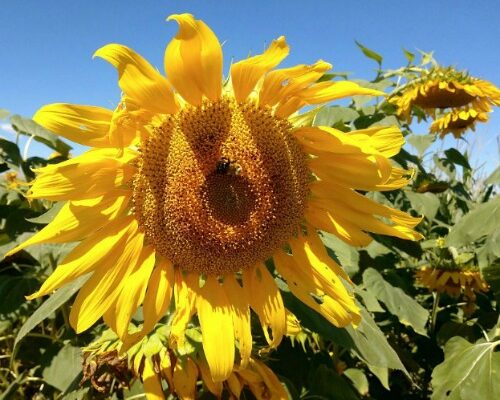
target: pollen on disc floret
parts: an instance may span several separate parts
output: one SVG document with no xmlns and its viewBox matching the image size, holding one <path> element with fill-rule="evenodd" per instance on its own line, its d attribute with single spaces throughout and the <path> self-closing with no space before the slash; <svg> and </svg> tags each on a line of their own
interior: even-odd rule
<svg viewBox="0 0 500 400">
<path fill-rule="evenodd" d="M 238 271 L 268 258 L 292 236 L 302 221 L 309 191 L 310 174 L 306 164 L 306 155 L 291 134 L 291 126 L 288 121 L 274 116 L 270 109 L 259 108 L 251 102 L 237 103 L 233 98 L 223 98 L 217 101 L 206 101 L 199 107 L 188 106 L 151 129 L 151 135 L 142 143 L 139 170 L 134 179 L 134 192 L 135 212 L 148 240 L 159 253 L 183 269 L 208 274 L 216 274 Z"/>
</svg>

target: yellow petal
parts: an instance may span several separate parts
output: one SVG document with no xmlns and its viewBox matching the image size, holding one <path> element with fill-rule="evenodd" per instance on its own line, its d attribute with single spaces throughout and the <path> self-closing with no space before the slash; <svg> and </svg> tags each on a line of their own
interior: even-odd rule
<svg viewBox="0 0 500 400">
<path fill-rule="evenodd" d="M 268 72 L 282 61 L 289 54 L 289 48 L 285 41 L 285 37 L 283 36 L 273 41 L 266 51 L 262 54 L 245 59 L 236 63 L 231 66 L 231 76 L 233 88 L 236 100 L 240 102 L 245 101 L 248 96 L 253 90 L 260 79 Z"/>
<path fill-rule="evenodd" d="M 143 302 L 148 282 L 155 263 L 155 252 L 153 248 L 149 246 L 143 249 L 136 266 L 129 276 L 122 282 L 123 288 L 118 297 L 116 303 L 116 332 L 123 342 L 128 333 L 128 328 L 132 317 Z"/>
<path fill-rule="evenodd" d="M 113 112 L 107 109 L 95 106 L 54 103 L 45 106 L 39 109 L 33 117 L 33 120 L 50 131 L 76 142 L 87 146 L 96 147 L 110 147 L 110 143 L 108 133 Z"/>
<path fill-rule="evenodd" d="M 310 231 L 307 236 L 300 236 L 291 240 L 290 243 L 292 250 L 293 257 L 297 264 L 301 266 L 301 270 L 298 274 L 307 274 L 312 283 L 327 295 L 340 304 L 349 312 L 357 315 L 356 319 L 359 320 L 359 311 L 353 300 L 353 296 L 347 291 L 337 271 L 341 268 L 334 263 L 328 255 L 325 249 L 318 236 L 316 232 Z"/>
<path fill-rule="evenodd" d="M 83 241 L 70 253 L 47 279 L 43 284 L 39 290 L 27 299 L 31 299 L 46 295 L 81 276 L 96 269 L 103 263 L 109 262 L 113 264 L 115 258 L 119 255 L 131 227 L 135 222 L 130 216 L 125 218 L 121 218 L 111 223 L 104 229 L 97 232 Z"/>
<path fill-rule="evenodd" d="M 125 94 L 133 99 L 143 108 L 160 113 L 175 113 L 177 109 L 176 101 L 170 85 L 165 77 L 164 77 L 142 57 L 133 50 L 125 46 L 117 44 L 109 44 L 95 51 L 94 56 L 101 57 L 110 63 L 117 69 L 119 77 L 119 86 Z"/>
<path fill-rule="evenodd" d="M 198 370 L 196 365 L 192 359 L 188 357 L 184 359 L 178 359 L 174 368 L 173 377 L 174 387 L 177 394 L 181 400 L 196 400 L 196 384 L 198 377 Z"/>
<path fill-rule="evenodd" d="M 242 384 L 240 380 L 236 374 L 232 373 L 228 378 L 227 381 L 227 385 L 230 391 L 234 396 L 235 399 L 240 399 L 242 388 L 243 390 Z"/>
<path fill-rule="evenodd" d="M 224 278 L 224 289 L 227 295 L 228 300 L 231 305 L 232 309 L 234 333 L 235 337 L 239 344 L 239 351 L 241 359 L 240 364 L 240 368 L 246 368 L 251 354 L 252 346 L 251 323 L 249 305 L 249 300 L 247 297 L 247 293 L 239 284 L 236 280 L 233 274 L 227 274 Z"/>
<path fill-rule="evenodd" d="M 344 296 L 344 305 L 348 300 L 349 296 L 344 289 L 343 293 L 335 294 L 335 299 L 323 291 L 321 283 L 310 273 L 311 266 L 306 264 L 306 271 L 303 270 L 304 266 L 298 264 L 294 257 L 288 255 L 279 250 L 273 257 L 277 269 L 286 281 L 291 292 L 300 300 L 305 304 L 325 317 L 331 323 L 336 326 L 341 327 L 348 325 L 353 322 L 359 321 L 359 311 L 357 314 L 353 298 L 351 299 L 352 305 L 348 308 L 338 301 Z"/>
<path fill-rule="evenodd" d="M 210 392 L 218 398 L 221 398 L 223 387 L 223 382 L 213 382 L 211 374 L 208 365 L 205 360 L 201 359 L 202 360 L 198 360 L 197 364 L 200 371 L 203 382 Z"/>
<path fill-rule="evenodd" d="M 289 68 L 274 70 L 270 72 L 265 76 L 259 96 L 259 103 L 272 106 L 280 102 L 286 101 L 287 97 L 296 96 L 297 92 L 315 82 L 327 71 L 331 69 L 332 65 L 319 59 L 315 64 L 309 65 L 302 64 Z"/>
<path fill-rule="evenodd" d="M 329 200 L 333 203 L 339 204 L 341 203 L 345 206 L 367 214 L 377 215 L 385 217 L 398 224 L 404 225 L 408 227 L 414 227 L 422 221 L 422 217 L 413 217 L 406 213 L 401 211 L 376 202 L 353 190 L 328 181 L 318 181 L 311 185 L 311 193 L 321 199 Z"/>
<path fill-rule="evenodd" d="M 107 193 L 114 188 L 119 188 L 131 179 L 137 170 L 130 162 L 138 155 L 133 150 L 125 150 L 121 158 L 107 150 L 92 150 L 70 160 L 36 170 L 37 176 L 28 194 L 28 198 L 41 198 L 58 201 L 63 200 L 78 200 L 94 198 Z"/>
<path fill-rule="evenodd" d="M 235 352 L 234 343 L 235 340 L 234 335 L 232 309 L 224 290 L 215 277 L 209 276 L 206 280 L 205 285 L 199 289 L 196 305 L 200 326 L 202 333 L 203 349 L 209 366 L 213 381 L 218 382 L 225 381 L 233 369 Z"/>
<path fill-rule="evenodd" d="M 334 219 L 328 211 L 322 208 L 310 207 L 306 211 L 305 216 L 306 220 L 312 225 L 318 229 L 335 235 L 350 245 L 357 247 L 363 247 L 369 245 L 373 239 L 367 234 L 362 231 L 359 227 L 348 221 L 338 216 Z"/>
<path fill-rule="evenodd" d="M 142 376 L 143 380 L 144 392 L 146 394 L 147 400 L 163 400 L 165 399 L 162 388 L 161 382 L 154 370 L 154 365 L 153 367 L 152 362 L 149 358 L 145 358 L 144 367 Z"/>
<path fill-rule="evenodd" d="M 164 259 L 162 259 L 154 269 L 148 284 L 143 306 L 144 322 L 142 330 L 145 335 L 152 330 L 157 322 L 164 316 L 170 304 L 173 290 L 174 280 L 174 269 L 172 263 Z"/>
<path fill-rule="evenodd" d="M 192 14 L 169 15 L 168 20 L 175 20 L 179 25 L 179 32 L 166 48 L 164 61 L 166 74 L 175 88 L 185 100 L 194 105 L 200 105 L 203 95 L 212 100 L 216 100 L 221 96 L 222 82 L 222 68 L 223 64 L 222 51 L 219 41 L 211 29 L 202 20 L 195 20 Z"/>
<path fill-rule="evenodd" d="M 195 312 L 196 289 L 198 284 L 198 278 L 197 274 L 191 273 L 184 273 L 177 267 L 174 272 L 175 278 L 174 294 L 175 304 L 175 312 L 172 319 L 172 325 L 170 339 L 170 343 L 172 347 L 182 347 L 185 339 L 185 331 L 188 324 Z"/>
<path fill-rule="evenodd" d="M 338 221 L 342 225 L 341 221 L 348 221 L 363 231 L 398 237 L 402 239 L 415 240 L 419 240 L 423 238 L 423 236 L 405 225 L 389 225 L 376 218 L 371 214 L 367 213 L 363 210 L 357 210 L 352 207 L 341 202 L 334 202 L 326 200 L 312 199 L 309 204 L 313 207 L 328 211 L 331 218 Z"/>
<path fill-rule="evenodd" d="M 243 274 L 243 288 L 245 289 L 252 308 L 258 315 L 262 326 L 265 337 L 271 347 L 276 347 L 281 341 L 283 336 L 286 332 L 286 313 L 281 295 L 277 286 L 273 278 L 267 269 L 264 264 L 258 264 L 245 270 Z M 268 328 L 272 330 L 272 340 L 269 335 Z"/>
<path fill-rule="evenodd" d="M 134 219 L 127 234 L 128 240 L 124 243 L 122 242 L 112 250 L 108 250 L 113 257 L 106 257 L 101 259 L 95 271 L 91 277 L 80 290 L 72 307 L 69 319 L 70 323 L 77 333 L 79 333 L 91 327 L 108 309 L 116 299 L 123 288 L 124 282 L 136 265 L 142 250 L 143 244 L 144 234 L 137 232 L 138 226 Z"/>
<path fill-rule="evenodd" d="M 378 185 L 384 184 L 391 177 L 392 166 L 388 159 L 380 155 L 367 156 L 360 153 L 359 155 L 341 155 L 333 154 L 309 160 L 308 164 L 312 172 L 323 180 L 331 180 L 343 186 L 361 190 L 372 190 Z"/>
<path fill-rule="evenodd" d="M 128 206 L 129 196 L 109 196 L 101 198 L 84 200 L 80 201 L 68 202 L 64 205 L 54 219 L 48 225 L 24 242 L 7 253 L 6 257 L 11 255 L 29 246 L 48 242 L 55 243 L 60 243 L 80 240 L 106 226 L 108 222 L 121 215 Z"/>
<path fill-rule="evenodd" d="M 398 154 L 405 141 L 400 129 L 396 126 L 392 126 L 388 127 L 374 127 L 362 130 L 353 131 L 348 134 L 349 137 L 361 144 L 361 143 L 365 142 L 380 154 L 386 157 L 392 157 Z"/>
<path fill-rule="evenodd" d="M 324 103 L 346 97 L 358 95 L 385 96 L 385 93 L 374 89 L 364 88 L 353 82 L 347 81 L 329 81 L 318 83 L 307 88 L 296 95 L 305 100 L 309 104 L 317 104 Z"/>
<path fill-rule="evenodd" d="M 272 399 L 278 400 L 284 400 L 289 398 L 286 390 L 272 370 L 262 362 L 256 360 L 252 360 L 252 366 L 260 375 L 263 378 L 264 382 L 267 387 L 269 392 L 271 393 Z"/>
<path fill-rule="evenodd" d="M 346 154 L 358 155 L 362 153 L 369 155 L 373 154 L 373 151 L 364 151 L 361 145 L 358 141 L 352 139 L 350 135 L 333 128 L 322 126 L 316 127 L 302 127 L 294 131 L 294 135 L 305 149 L 311 154 L 319 156 L 330 153 L 339 154 L 337 155 Z"/>
</svg>

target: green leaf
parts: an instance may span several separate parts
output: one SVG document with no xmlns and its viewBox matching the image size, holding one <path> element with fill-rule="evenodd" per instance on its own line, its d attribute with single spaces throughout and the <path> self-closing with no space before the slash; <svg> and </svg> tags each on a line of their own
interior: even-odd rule
<svg viewBox="0 0 500 400">
<path fill-rule="evenodd" d="M 354 344 L 353 351 L 357 356 L 365 362 L 372 372 L 374 372 L 381 381 L 382 384 L 388 389 L 381 370 L 392 369 L 402 370 L 408 377 L 409 375 L 394 349 L 389 344 L 384 334 L 377 325 L 369 313 L 365 309 L 361 307 L 361 322 L 357 328 L 349 326 L 345 329 L 351 338 Z"/>
<path fill-rule="evenodd" d="M 59 289 L 46 300 L 28 319 L 21 328 L 18 333 L 14 343 L 14 349 L 19 342 L 41 322 L 48 317 L 68 300 L 80 289 L 90 276 L 90 274 L 87 274 L 78 278 L 69 284 Z"/>
<path fill-rule="evenodd" d="M 436 135 L 432 134 L 427 135 L 415 134 L 410 134 L 405 137 L 405 140 L 417 150 L 419 154 L 419 157 L 422 157 L 425 152 L 428 148 L 436 139 Z"/>
<path fill-rule="evenodd" d="M 458 247 L 470 244 L 483 237 L 491 234 L 497 230 L 500 225 L 500 197 L 498 196 L 485 203 L 480 204 L 458 221 L 451 229 L 447 237 L 446 242 L 448 246 Z"/>
<path fill-rule="evenodd" d="M 500 167 L 497 167 L 485 181 L 485 184 L 490 185 L 497 184 L 495 185 L 500 185 Z"/>
<path fill-rule="evenodd" d="M 63 156 L 67 156 L 72 147 L 60 139 L 54 134 L 30 119 L 24 118 L 18 115 L 13 115 L 10 120 L 13 127 L 17 132 L 30 136 L 33 136 L 35 140 L 48 146 L 58 152 Z"/>
<path fill-rule="evenodd" d="M 496 261 L 490 264 L 489 263 L 481 269 L 484 278 L 489 285 L 492 292 L 497 300 L 497 304 L 500 304 L 500 263 L 497 259 Z"/>
<path fill-rule="evenodd" d="M 358 284 L 354 289 L 355 294 L 356 294 L 361 298 L 363 303 L 368 311 L 373 312 L 383 312 L 385 311 L 380 304 L 376 296 L 372 292 L 367 290 L 363 288 Z"/>
<path fill-rule="evenodd" d="M 10 116 L 10 112 L 6 109 L 0 108 L 0 120 L 6 118 L 9 114 Z"/>
<path fill-rule="evenodd" d="M 377 62 L 379 66 L 381 66 L 383 58 L 381 55 L 374 51 L 366 47 L 357 41 L 355 41 L 356 44 L 361 50 L 365 56 L 376 61 Z"/>
<path fill-rule="evenodd" d="M 359 271 L 359 254 L 357 250 L 340 239 L 333 235 L 322 231 L 322 235 L 321 235 L 323 242 L 329 251 L 333 252 L 335 256 L 346 271 L 350 277 Z"/>
<path fill-rule="evenodd" d="M 18 169 L 22 162 L 22 157 L 19 150 L 18 146 L 14 143 L 4 139 L 0 137 L 0 164 L 7 164 L 8 167 L 12 169 Z"/>
<path fill-rule="evenodd" d="M 453 164 L 459 165 L 469 170 L 471 169 L 471 167 L 467 159 L 467 157 L 462 154 L 457 150 L 455 148 L 451 148 L 444 151 L 444 152 L 446 156 L 449 161 L 455 163 Z"/>
<path fill-rule="evenodd" d="M 58 353 L 51 361 L 50 365 L 43 370 L 42 375 L 45 381 L 52 386 L 64 392 L 81 372 L 82 368 L 81 363 L 81 351 L 79 347 L 75 347 L 68 344 L 61 349 Z"/>
<path fill-rule="evenodd" d="M 426 217 L 430 222 L 434 219 L 439 209 L 440 205 L 439 198 L 435 194 L 431 193 L 417 193 L 409 191 L 405 191 L 406 195 L 410 201 L 412 208 L 420 214 Z"/>
<path fill-rule="evenodd" d="M 15 311 L 26 301 L 25 297 L 33 292 L 37 286 L 38 282 L 35 278 L 27 275 L 18 275 L 14 276 L 4 275 L 0 275 L 0 299 L 3 299 L 0 303 L 0 315 L 8 314 Z"/>
<path fill-rule="evenodd" d="M 41 224 L 46 224 L 50 223 L 59 212 L 65 203 L 63 202 L 57 202 L 46 212 L 43 214 L 37 217 L 27 219 L 27 221 L 34 223 Z"/>
<path fill-rule="evenodd" d="M 407 59 L 409 64 L 411 64 L 413 63 L 415 58 L 415 54 L 409 51 L 404 48 L 403 49 L 404 54 Z"/>
<path fill-rule="evenodd" d="M 326 107 L 319 111 L 314 118 L 312 125 L 315 126 L 327 126 L 331 127 L 340 122 L 344 123 L 352 121 L 359 117 L 359 113 L 356 111 L 350 108 L 338 106 L 334 106 L 330 107 Z"/>
<path fill-rule="evenodd" d="M 369 392 L 369 383 L 367 378 L 365 374 L 361 369 L 355 368 L 349 368 L 344 371 L 344 375 L 348 377 L 351 381 L 361 396 L 366 396 Z"/>
<path fill-rule="evenodd" d="M 385 304 L 389 312 L 397 316 L 400 322 L 406 326 L 410 326 L 418 333 L 424 336 L 428 336 L 425 327 L 429 317 L 429 312 L 416 301 L 405 293 L 402 289 L 393 286 L 383 278 L 379 272 L 372 268 L 367 268 L 363 274 L 363 282 L 366 290 L 374 294 L 379 300 Z"/>
<path fill-rule="evenodd" d="M 445 360 L 435 368 L 432 374 L 432 385 L 434 389 L 431 400 L 468 400 L 472 399 L 491 400 L 500 398 L 500 353 L 494 352 L 495 347 L 499 345 L 500 341 L 473 344 L 460 337 L 454 337 L 445 344 Z"/>
<path fill-rule="evenodd" d="M 326 399 L 339 400 L 357 400 L 360 398 L 357 394 L 351 387 L 346 380 L 339 376 L 337 372 L 329 368 L 325 365 L 320 365 L 311 375 L 310 384 L 309 384 L 311 393 Z"/>
</svg>

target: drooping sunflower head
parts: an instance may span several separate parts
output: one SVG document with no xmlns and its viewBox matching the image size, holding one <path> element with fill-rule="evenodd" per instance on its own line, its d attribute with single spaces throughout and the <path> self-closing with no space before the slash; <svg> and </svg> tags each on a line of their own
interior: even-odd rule
<svg viewBox="0 0 500 400">
<path fill-rule="evenodd" d="M 455 138 L 459 138 L 468 130 L 474 131 L 477 122 L 487 122 L 489 118 L 487 112 L 478 111 L 473 108 L 467 108 L 463 109 L 458 109 L 447 112 L 434 120 L 430 128 L 430 132 L 438 134 L 442 139 L 447 133 L 452 133 Z"/>
<path fill-rule="evenodd" d="M 458 298 L 463 293 L 468 302 L 475 302 L 476 297 L 476 293 L 488 291 L 488 286 L 481 276 L 479 269 L 477 267 L 457 268 L 449 268 L 425 266 L 416 271 L 416 279 L 421 285 L 439 293 L 445 293 L 452 297 Z"/>
<path fill-rule="evenodd" d="M 33 118 L 44 127 L 93 149 L 65 162 L 39 169 L 28 196 L 66 202 L 53 222 L 15 249 L 10 254 L 30 245 L 47 242 L 81 241 L 32 297 L 42 296 L 83 275 L 91 276 L 80 290 L 71 311 L 70 322 L 80 333 L 101 318 L 128 344 L 140 340 L 171 310 L 169 341 L 174 348 L 183 345 L 188 324 L 200 324 L 204 353 L 213 378 L 217 383 L 229 378 L 236 359 L 244 369 L 250 363 L 252 347 L 251 309 L 260 322 L 269 347 L 276 347 L 287 330 L 287 311 L 274 277 L 279 275 L 295 296 L 336 326 L 355 324 L 361 319 L 344 270 L 330 258 L 322 242 L 320 230 L 332 233 L 353 246 L 365 246 L 372 240 L 370 232 L 418 241 L 422 236 L 413 229 L 421 219 L 372 201 L 360 192 L 394 190 L 407 184 L 413 173 L 393 166 L 389 158 L 397 154 L 405 140 L 397 127 L 377 127 L 346 133 L 327 127 L 294 126 L 292 116 L 305 106 L 321 104 L 352 95 L 380 95 L 384 94 L 347 81 L 317 81 L 332 65 L 320 60 L 313 64 L 277 69 L 290 50 L 283 37 L 274 40 L 265 53 L 231 64 L 229 84 L 222 86 L 222 51 L 218 39 L 206 24 L 187 13 L 170 17 L 179 23 L 179 32 L 165 50 L 165 77 L 130 48 L 115 44 L 107 45 L 95 53 L 116 67 L 123 96 L 115 110 L 83 105 L 53 104 L 41 108 Z M 140 332 L 129 332 L 129 322 L 140 306 L 145 317 Z"/>
<path fill-rule="evenodd" d="M 478 113 L 489 113 L 492 105 L 500 105 L 500 90 L 490 82 L 473 77 L 463 71 L 459 71 L 452 67 L 435 67 L 427 71 L 423 71 L 420 76 L 407 84 L 404 89 L 392 96 L 390 101 L 398 107 L 398 115 L 407 122 L 411 122 L 412 116 L 411 112 L 413 106 L 417 106 L 428 115 L 435 117 L 437 111 L 441 110 L 452 109 L 457 113 L 464 108 L 474 109 Z"/>
</svg>

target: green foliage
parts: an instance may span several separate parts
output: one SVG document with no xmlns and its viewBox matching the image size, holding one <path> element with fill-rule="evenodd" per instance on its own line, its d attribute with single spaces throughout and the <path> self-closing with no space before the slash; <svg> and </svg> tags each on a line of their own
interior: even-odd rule
<svg viewBox="0 0 500 400">
<path fill-rule="evenodd" d="M 363 283 L 366 290 L 370 292 L 387 307 L 388 311 L 398 317 L 400 322 L 404 325 L 410 326 L 419 334 L 426 336 L 426 331 L 425 327 L 430 313 L 411 297 L 404 293 L 403 289 L 393 286 L 385 280 L 379 272 L 372 268 L 368 268 L 363 273 Z"/>
<path fill-rule="evenodd" d="M 450 339 L 445 346 L 445 360 L 435 368 L 432 375 L 432 384 L 434 388 L 433 400 L 447 399 L 452 400 L 465 400 L 475 398 L 487 400 L 495 400 L 500 392 L 500 353 L 495 352 L 495 348 L 500 345 L 500 341 L 478 343 L 473 344 L 458 336 Z"/>
</svg>

